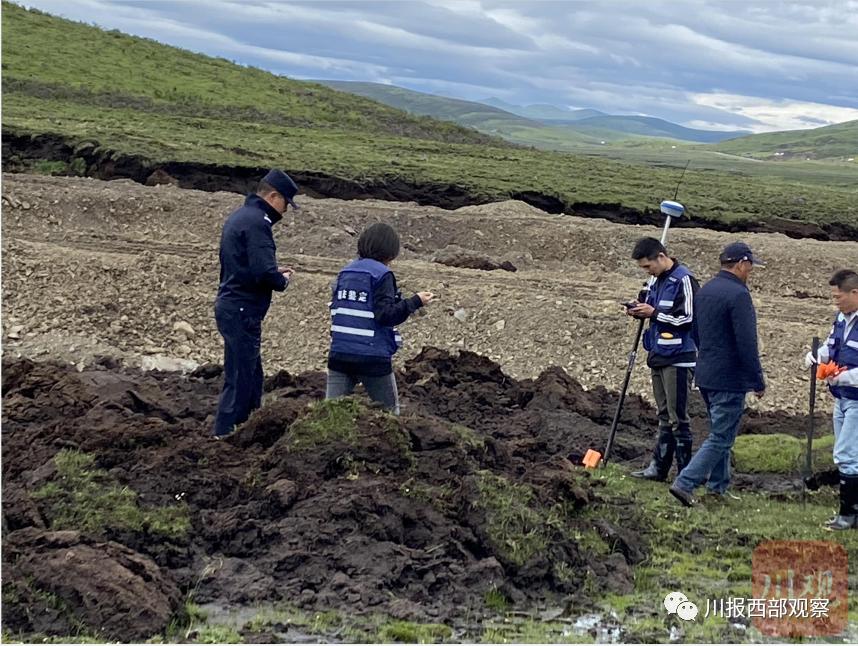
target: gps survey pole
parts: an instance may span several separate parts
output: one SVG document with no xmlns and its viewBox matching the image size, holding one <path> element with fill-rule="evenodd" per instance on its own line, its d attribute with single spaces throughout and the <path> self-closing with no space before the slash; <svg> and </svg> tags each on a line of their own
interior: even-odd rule
<svg viewBox="0 0 858 646">
<path fill-rule="evenodd" d="M 634 344 L 628 358 L 628 363 L 617 406 L 611 426 L 608 441 L 601 462 L 603 466 L 607 464 L 615 437 L 621 413 L 636 360 L 638 349 L 644 329 L 645 319 L 639 319 Z M 660 212 L 666 216 L 661 238 L 661 243 L 666 246 L 669 228 L 673 220 L 681 218 L 685 211 L 684 206 L 676 201 L 664 200 L 660 206 Z M 656 278 L 652 276 L 646 284 L 644 292 L 648 294 Z"/>
</svg>

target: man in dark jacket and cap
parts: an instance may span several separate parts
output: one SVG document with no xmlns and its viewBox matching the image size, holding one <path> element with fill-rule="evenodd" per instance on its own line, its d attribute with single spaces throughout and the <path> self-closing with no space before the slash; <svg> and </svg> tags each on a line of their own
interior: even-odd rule
<svg viewBox="0 0 858 646">
<path fill-rule="evenodd" d="M 262 322 L 270 306 L 272 291 L 285 291 L 293 274 L 292 268 L 277 265 L 272 226 L 282 219 L 289 205 L 298 208 L 293 199 L 298 190 L 294 181 L 282 170 L 271 170 L 259 183 L 256 193 L 248 195 L 243 206 L 232 213 L 224 223 L 220 245 L 220 282 L 215 308 L 217 327 L 224 340 L 224 382 L 214 426 L 214 437 L 218 439 L 230 434 L 236 425 L 244 422 L 261 403 L 263 380 L 261 353 L 261 334 Z"/>
<path fill-rule="evenodd" d="M 695 381 L 707 406 L 711 433 L 671 486 L 670 493 L 685 506 L 694 505 L 693 489 L 705 483 L 712 494 L 724 495 L 730 482 L 730 456 L 745 406 L 746 393 L 753 391 L 759 397 L 764 396 L 765 384 L 758 348 L 756 312 L 746 284 L 754 266 L 764 266 L 746 243 L 736 242 L 726 246 L 720 255 L 721 271 L 700 289 L 695 300 L 696 315 L 694 321 L 699 348 Z"/>
</svg>

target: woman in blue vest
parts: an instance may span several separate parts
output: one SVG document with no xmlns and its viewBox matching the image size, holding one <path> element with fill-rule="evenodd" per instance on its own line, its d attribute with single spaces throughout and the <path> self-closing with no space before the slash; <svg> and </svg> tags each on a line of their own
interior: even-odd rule
<svg viewBox="0 0 858 646">
<path fill-rule="evenodd" d="M 839 311 L 827 341 L 819 350 L 817 358 L 810 352 L 805 359 L 807 368 L 818 362 L 826 363 L 832 362 L 844 370 L 826 379 L 830 392 L 834 396 L 833 423 L 835 442 L 833 450 L 834 461 L 839 470 L 840 506 L 838 514 L 827 523 L 826 528 L 832 530 L 858 529 L 858 273 L 850 270 L 840 270 L 833 275 L 830 281 L 834 301 Z"/>
<path fill-rule="evenodd" d="M 364 230 L 358 241 L 358 258 L 347 265 L 340 271 L 333 289 L 331 307 L 332 323 L 326 394 L 327 400 L 352 394 L 357 384 L 362 383 L 371 399 L 398 415 L 399 409 L 398 393 L 392 366 L 392 357 L 401 345 L 401 338 L 395 326 L 404 322 L 410 315 L 433 300 L 433 294 L 424 290 L 406 299 L 402 298 L 389 265 L 400 253 L 400 238 L 393 228 L 383 223 L 376 223 Z"/>
</svg>

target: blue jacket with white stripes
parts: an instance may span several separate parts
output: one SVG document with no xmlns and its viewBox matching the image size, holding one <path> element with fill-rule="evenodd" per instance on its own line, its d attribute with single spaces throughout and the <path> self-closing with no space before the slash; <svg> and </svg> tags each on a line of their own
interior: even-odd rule
<svg viewBox="0 0 858 646">
<path fill-rule="evenodd" d="M 674 260 L 673 266 L 658 277 L 647 295 L 646 302 L 654 308 L 655 312 L 646 331 L 643 339 L 644 347 L 648 352 L 647 364 L 652 368 L 671 366 L 695 367 L 697 348 L 693 327 L 694 313 L 694 299 L 700 285 L 687 267 Z"/>
<path fill-rule="evenodd" d="M 397 287 L 394 274 L 385 266 L 370 259 L 358 259 L 343 269 L 333 287 L 332 302 L 332 341 L 328 364 L 329 369 L 350 374 L 369 376 L 384 376 L 392 371 L 391 357 L 397 348 L 395 326 L 404 322 L 411 314 L 423 305 L 418 295 L 403 300 Z"/>
<path fill-rule="evenodd" d="M 822 364 L 832 360 L 839 366 L 847 369 L 836 378 L 834 385 L 829 382 L 829 389 L 835 397 L 845 399 L 858 400 L 858 312 L 854 312 L 849 315 L 838 313 L 830 334 L 825 344 L 820 347 L 818 357 Z"/>
</svg>

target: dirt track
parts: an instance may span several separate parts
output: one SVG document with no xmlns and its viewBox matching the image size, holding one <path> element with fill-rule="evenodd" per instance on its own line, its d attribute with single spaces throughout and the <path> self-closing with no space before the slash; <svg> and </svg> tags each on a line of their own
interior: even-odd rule
<svg viewBox="0 0 858 646">
<path fill-rule="evenodd" d="M 403 326 L 406 344 L 399 361 L 414 356 L 424 345 L 470 350 L 497 360 L 506 372 L 518 378 L 533 377 L 548 366 L 561 366 L 586 387 L 619 387 L 635 324 L 621 314 L 620 301 L 636 294 L 644 279 L 628 255 L 636 237 L 659 234 L 658 229 L 546 214 L 518 201 L 448 210 L 403 203 L 302 199 L 303 209 L 275 227 L 280 259 L 296 267 L 298 275 L 286 295 L 277 295 L 265 325 L 263 353 L 267 370 L 318 370 L 324 366 L 328 335 L 327 287 L 338 269 L 353 254 L 357 234 L 369 221 L 391 222 L 402 234 L 404 250 L 394 269 L 406 290 L 431 289 L 439 299 L 427 314 Z M 222 345 L 213 323 L 212 306 L 218 276 L 217 245 L 222 219 L 242 201 L 240 195 L 183 190 L 170 186 L 145 187 L 127 180 L 104 181 L 5 174 L 3 192 L 3 260 L 4 354 L 61 358 L 83 365 L 97 355 L 111 355 L 134 366 L 146 355 L 176 357 L 202 363 L 221 360 Z M 757 407 L 797 412 L 806 409 L 806 381 L 799 363 L 814 334 L 825 335 L 832 313 L 826 280 L 840 266 L 858 266 L 857 243 L 794 240 L 778 234 L 741 234 L 770 264 L 751 279 L 759 315 L 763 363 L 769 378 L 769 394 Z M 685 228 L 672 235 L 670 248 L 704 280 L 715 271 L 718 250 L 737 235 Z M 438 255 L 452 257 L 470 254 L 496 262 L 510 261 L 519 271 L 485 271 L 446 266 L 431 260 Z M 648 372 L 639 365 L 631 389 L 649 399 Z M 191 333 L 173 330 L 178 322 L 190 323 Z"/>
</svg>

